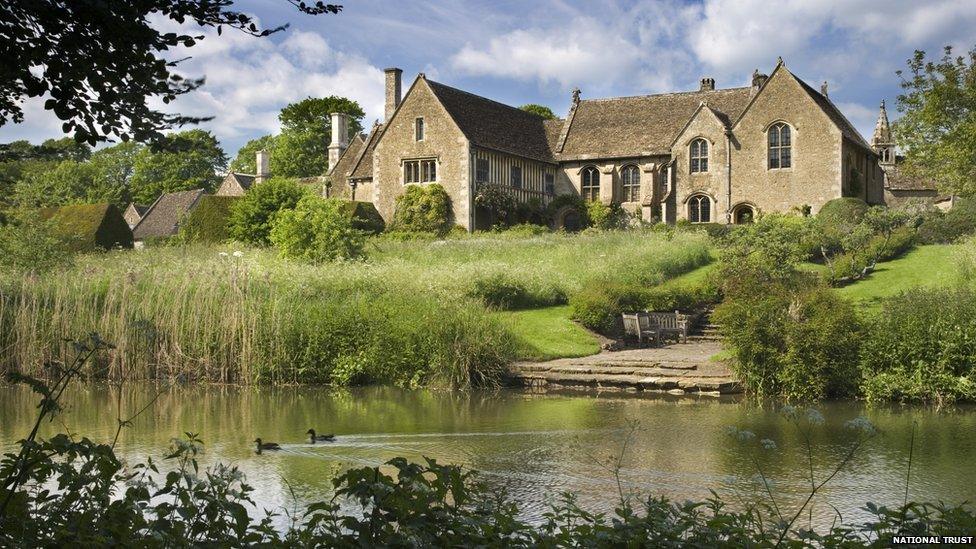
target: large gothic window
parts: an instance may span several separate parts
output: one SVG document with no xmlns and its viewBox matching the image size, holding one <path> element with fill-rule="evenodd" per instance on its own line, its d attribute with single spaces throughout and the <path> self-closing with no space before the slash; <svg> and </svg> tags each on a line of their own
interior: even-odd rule
<svg viewBox="0 0 976 549">
<path fill-rule="evenodd" d="M 688 201 L 688 219 L 693 223 L 706 223 L 711 222 L 710 212 L 711 202 L 709 197 L 705 195 L 693 195 Z"/>
<path fill-rule="evenodd" d="M 784 123 L 776 123 L 771 126 L 768 131 L 768 169 L 790 168 L 792 164 L 792 160 L 791 147 L 792 143 L 790 126 Z"/>
<path fill-rule="evenodd" d="M 600 178 L 599 171 L 594 167 L 590 166 L 583 169 L 581 181 L 581 192 L 583 200 L 592 201 L 597 201 L 600 197 Z"/>
<path fill-rule="evenodd" d="M 623 202 L 636 202 L 640 200 L 640 172 L 637 166 L 631 165 L 623 167 L 622 173 Z"/>
<path fill-rule="evenodd" d="M 692 141 L 690 145 L 690 173 L 708 172 L 708 143 L 705 139 L 699 138 Z"/>
</svg>

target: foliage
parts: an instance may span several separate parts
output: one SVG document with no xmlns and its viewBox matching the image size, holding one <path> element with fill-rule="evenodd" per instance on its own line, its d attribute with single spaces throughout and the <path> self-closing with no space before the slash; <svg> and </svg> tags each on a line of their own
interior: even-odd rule
<svg viewBox="0 0 976 549">
<path fill-rule="evenodd" d="M 114 203 L 118 206 L 123 207 L 132 200 L 131 195 L 131 186 L 132 178 L 135 172 L 135 162 L 143 146 L 133 142 L 129 142 L 107 147 L 97 150 L 91 155 L 90 163 L 95 166 L 100 178 L 100 186 L 111 191 L 111 196 L 118 196 L 118 201 Z"/>
<path fill-rule="evenodd" d="M 945 212 L 934 208 L 928 209 L 921 214 L 918 224 L 918 236 L 921 243 L 930 244 L 951 243 L 969 235 L 976 234 L 976 198 L 958 198 L 952 208 Z"/>
<path fill-rule="evenodd" d="M 590 226 L 602 230 L 610 230 L 626 228 L 629 223 L 629 219 L 626 211 L 622 209 L 620 205 L 616 203 L 607 205 L 600 201 L 586 201 L 586 218 L 588 219 Z"/>
<path fill-rule="evenodd" d="M 351 201 L 342 201 L 343 210 L 350 220 L 352 225 L 352 228 L 369 235 L 375 235 L 383 232 L 385 228 L 385 222 L 375 207 L 371 202 Z"/>
<path fill-rule="evenodd" d="M 35 211 L 16 211 L 6 223 L 0 225 L 0 265 L 21 272 L 45 273 L 54 269 L 67 267 L 72 261 L 68 243 L 58 231 L 53 221 L 42 220 Z"/>
<path fill-rule="evenodd" d="M 830 226 L 855 225 L 860 222 L 869 209 L 868 204 L 859 198 L 844 197 L 833 199 L 825 203 L 818 212 L 816 217 L 820 219 L 825 225 Z"/>
<path fill-rule="evenodd" d="M 488 276 L 477 278 L 469 292 L 469 296 L 480 299 L 487 307 L 505 310 L 523 309 L 565 304 L 567 301 L 567 297 L 560 287 L 545 287 L 542 292 L 531 292 L 521 281 L 503 273 L 495 273 Z"/>
<path fill-rule="evenodd" d="M 521 110 L 535 114 L 545 119 L 550 120 L 556 119 L 557 117 L 549 107 L 537 104 L 526 104 L 519 107 Z"/>
<path fill-rule="evenodd" d="M 580 196 L 573 194 L 562 194 L 552 199 L 546 209 L 546 218 L 550 223 L 554 223 L 558 214 L 563 210 L 568 208 L 578 213 L 580 220 L 580 224 L 579 229 L 584 229 L 590 225 L 590 221 L 588 217 L 588 205 Z"/>
<path fill-rule="evenodd" d="M 195 207 L 180 222 L 178 237 L 179 241 L 184 244 L 201 242 L 214 243 L 227 241 L 231 237 L 230 226 L 230 214 L 233 206 L 241 197 L 227 196 L 203 195 L 198 201 Z"/>
<path fill-rule="evenodd" d="M 70 251 L 77 252 L 89 252 L 97 250 L 109 250 L 115 248 L 133 248 L 133 233 L 122 216 L 122 212 L 113 204 L 77 204 L 41 210 L 40 214 L 42 218 L 51 220 L 55 231 L 67 244 Z"/>
<path fill-rule="evenodd" d="M 258 245 L 270 245 L 270 234 L 276 217 L 280 211 L 294 208 L 302 198 L 308 195 L 309 191 L 295 180 L 278 177 L 273 177 L 261 184 L 253 186 L 240 200 L 233 203 L 230 212 L 230 234 L 233 238 L 246 243 Z"/>
<path fill-rule="evenodd" d="M 442 186 L 438 184 L 429 184 L 425 185 L 408 185 L 404 194 L 397 198 L 391 230 L 408 231 L 442 234 L 449 228 L 451 223 L 450 214 L 451 210 L 450 197 Z"/>
<path fill-rule="evenodd" d="M 364 112 L 357 102 L 338 96 L 329 96 L 322 98 L 314 98 L 310 97 L 288 105 L 280 111 L 279 118 L 282 125 L 282 131 L 274 140 L 270 162 L 271 174 L 283 177 L 313 177 L 325 174 L 328 169 L 328 146 L 331 140 L 331 113 L 338 112 L 348 114 L 350 119 L 348 131 L 350 138 L 362 131 L 361 121 L 364 116 Z"/>
<path fill-rule="evenodd" d="M 199 130 L 189 130 L 168 135 L 161 139 L 165 149 L 155 152 L 149 148 L 143 148 L 136 154 L 131 181 L 131 199 L 140 204 L 150 204 L 162 194 L 202 188 L 209 191 L 217 187 L 220 181 L 217 172 L 226 169 L 227 158 L 218 141 L 209 131 Z"/>
<path fill-rule="evenodd" d="M 515 224 L 518 205 L 517 200 L 505 189 L 499 185 L 492 185 L 484 184 L 479 187 L 474 199 L 475 205 L 490 214 L 489 225 L 493 227 L 502 227 Z"/>
<path fill-rule="evenodd" d="M 971 335 L 976 332 L 976 292 L 969 286 L 933 289 L 920 289 L 889 298 L 883 302 L 880 314 L 873 317 L 866 331 L 862 352 L 861 364 L 866 381 L 865 392 L 869 400 L 888 400 L 943 403 L 959 400 L 976 401 L 976 342 Z"/>
<path fill-rule="evenodd" d="M 324 199 L 311 195 L 306 195 L 291 209 L 281 210 L 273 219 L 270 240 L 281 256 L 285 258 L 298 259 L 314 263 L 360 258 L 364 256 L 365 234 L 353 227 L 352 220 L 344 203 L 334 199 Z"/>
<path fill-rule="evenodd" d="M 265 135 L 260 137 L 250 140 L 241 147 L 234 158 L 228 165 L 228 170 L 232 172 L 250 174 L 257 174 L 256 159 L 256 153 L 262 149 L 269 152 L 274 151 L 275 137 L 271 135 Z"/>
<path fill-rule="evenodd" d="M 57 0 L 7 3 L 0 19 L 0 42 L 5 45 L 0 61 L 4 77 L 0 83 L 0 126 L 8 122 L 21 123 L 25 117 L 21 104 L 25 98 L 46 97 L 44 107 L 63 121 L 62 130 L 78 141 L 93 145 L 114 135 L 125 141 L 161 140 L 163 130 L 210 119 L 166 113 L 150 106 L 157 101 L 167 104 L 203 85 L 204 78 L 188 79 L 174 72 L 181 61 L 173 61 L 169 53 L 174 50 L 191 48 L 204 37 L 198 30 L 216 27 L 218 37 L 224 27 L 256 36 L 265 36 L 284 30 L 284 26 L 260 31 L 252 15 L 232 10 L 231 2 L 165 0 L 79 4 Z M 339 13 L 340 6 L 287 0 L 304 13 Z M 194 23 L 197 32 L 167 32 L 166 27 Z"/>
<path fill-rule="evenodd" d="M 976 49 L 959 56 L 953 56 L 951 46 L 946 46 L 940 60 L 929 60 L 924 51 L 916 50 L 914 56 L 908 62 L 908 75 L 898 72 L 902 79 L 903 92 L 898 98 L 898 110 L 903 114 L 894 125 L 895 135 L 905 154 L 905 162 L 901 168 L 911 175 L 935 181 L 942 193 L 969 196 L 976 193 L 976 81 Z"/>
<path fill-rule="evenodd" d="M 123 189 L 99 189 L 99 175 L 95 166 L 91 163 L 64 160 L 52 168 L 44 164 L 36 164 L 31 168 L 26 169 L 14 186 L 12 199 L 20 207 L 31 207 L 56 206 L 80 202 L 103 201 L 119 202 L 121 198 L 120 194 L 112 193 Z"/>
</svg>

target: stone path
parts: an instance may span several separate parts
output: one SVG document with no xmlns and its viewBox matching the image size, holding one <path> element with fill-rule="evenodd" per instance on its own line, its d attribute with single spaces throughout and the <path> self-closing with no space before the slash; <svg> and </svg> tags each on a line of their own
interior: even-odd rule
<svg viewBox="0 0 976 549">
<path fill-rule="evenodd" d="M 714 395 L 740 393 L 741 387 L 724 364 L 708 360 L 721 350 L 721 343 L 714 339 L 690 339 L 688 343 L 677 343 L 660 347 L 635 349 L 612 352 L 606 351 L 586 357 L 538 362 L 521 362 L 511 365 L 511 379 L 514 384 L 534 388 L 561 388 L 663 392 L 674 394 L 703 394 Z"/>
</svg>

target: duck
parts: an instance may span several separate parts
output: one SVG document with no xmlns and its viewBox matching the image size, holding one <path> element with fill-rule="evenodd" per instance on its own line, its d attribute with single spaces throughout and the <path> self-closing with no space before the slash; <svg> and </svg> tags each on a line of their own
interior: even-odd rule
<svg viewBox="0 0 976 549">
<path fill-rule="evenodd" d="M 270 442 L 262 442 L 262 438 L 258 438 L 254 441 L 257 446 L 257 453 L 261 454 L 260 453 L 264 450 L 280 450 L 281 448 L 278 443 Z"/>
<path fill-rule="evenodd" d="M 313 444 L 316 442 L 332 442 L 336 439 L 334 434 L 320 435 L 316 435 L 315 429 L 310 429 L 305 433 L 310 436 L 311 443 Z"/>
</svg>

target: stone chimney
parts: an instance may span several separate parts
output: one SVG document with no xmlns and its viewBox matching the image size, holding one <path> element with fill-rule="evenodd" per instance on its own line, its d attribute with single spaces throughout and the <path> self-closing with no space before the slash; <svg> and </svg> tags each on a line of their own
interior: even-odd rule
<svg viewBox="0 0 976 549">
<path fill-rule="evenodd" d="M 270 178 L 270 167 L 269 169 L 270 153 L 263 149 L 256 152 L 256 166 L 255 183 L 261 183 Z"/>
<path fill-rule="evenodd" d="M 714 78 L 708 77 L 703 77 L 700 82 L 700 91 L 714 91 L 715 87 L 715 82 Z"/>
<path fill-rule="evenodd" d="M 401 101 L 401 82 L 402 70 L 398 68 L 388 68 L 384 70 L 385 74 L 385 122 L 388 122 Z"/>
<path fill-rule="evenodd" d="M 760 73 L 757 68 L 752 75 L 752 86 L 754 91 L 761 87 L 768 79 L 768 75 Z"/>
<path fill-rule="evenodd" d="M 331 113 L 331 141 L 328 148 L 329 154 L 329 168 L 330 172 L 336 165 L 344 150 L 348 147 L 349 141 L 348 137 L 349 123 L 349 115 L 342 113 Z"/>
</svg>

